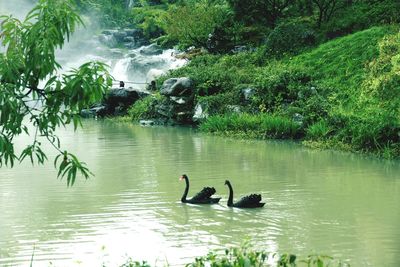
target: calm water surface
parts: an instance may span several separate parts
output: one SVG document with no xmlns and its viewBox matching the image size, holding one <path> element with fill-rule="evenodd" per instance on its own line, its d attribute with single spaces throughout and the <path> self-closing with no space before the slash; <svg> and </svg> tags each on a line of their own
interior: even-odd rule
<svg viewBox="0 0 400 267">
<path fill-rule="evenodd" d="M 74 187 L 67 189 L 65 181 L 58 181 L 51 161 L 45 166 L 33 166 L 23 164 L 12 169 L 0 168 L 0 266 L 28 266 L 34 252 L 34 266 L 102 266 L 119 266 L 129 257 L 139 260 L 146 260 L 155 265 L 182 265 L 189 262 L 196 256 L 205 255 L 208 250 L 222 248 L 228 245 L 239 245 L 244 239 L 251 239 L 256 247 L 271 252 L 289 252 L 301 255 L 312 253 L 326 254 L 349 261 L 354 266 L 400 266 L 400 163 L 379 160 L 343 153 L 310 150 L 292 143 L 253 141 L 247 142 L 202 135 L 190 129 L 166 128 L 159 127 L 149 128 L 105 122 L 85 121 L 85 127 L 77 132 L 62 130 L 59 134 L 66 147 L 87 162 L 96 176 L 86 181 L 79 179 Z M 179 202 L 185 184 L 177 180 L 182 173 L 187 173 L 191 182 L 190 195 L 198 191 L 205 185 L 214 186 L 222 198 L 221 205 L 204 206 L 186 205 Z M 267 203 L 264 209 L 248 210 L 226 208 L 227 190 L 223 181 L 228 178 L 232 181 L 236 198 L 247 193 L 260 192 Z"/>
</svg>

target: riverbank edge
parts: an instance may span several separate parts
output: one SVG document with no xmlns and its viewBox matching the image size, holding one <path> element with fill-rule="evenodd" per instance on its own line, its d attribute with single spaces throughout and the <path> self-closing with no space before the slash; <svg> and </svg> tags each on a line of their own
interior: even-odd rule
<svg viewBox="0 0 400 267">
<path fill-rule="evenodd" d="M 283 139 L 265 138 L 265 136 L 255 132 L 228 131 L 220 132 L 214 132 L 202 131 L 197 125 L 168 125 L 164 124 L 148 125 L 143 125 L 138 121 L 134 121 L 128 116 L 120 116 L 116 117 L 105 117 L 104 120 L 116 123 L 135 125 L 145 127 L 189 127 L 194 129 L 200 133 L 212 136 L 217 136 L 227 138 L 238 141 L 273 141 L 292 142 L 297 144 L 302 147 L 318 151 L 331 151 L 347 153 L 378 159 L 400 161 L 400 157 L 392 156 L 391 152 L 379 151 L 371 151 L 358 149 L 351 145 L 333 139 L 323 140 L 290 139 Z"/>
</svg>

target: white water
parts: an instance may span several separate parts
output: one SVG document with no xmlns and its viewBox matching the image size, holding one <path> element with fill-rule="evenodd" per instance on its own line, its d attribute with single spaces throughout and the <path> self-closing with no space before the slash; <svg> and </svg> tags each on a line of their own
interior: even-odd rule
<svg viewBox="0 0 400 267">
<path fill-rule="evenodd" d="M 145 88 L 145 83 L 149 83 L 155 78 L 165 73 L 169 70 L 179 68 L 186 64 L 187 60 L 175 58 L 176 50 L 172 49 L 164 50 L 162 54 L 156 55 L 144 55 L 139 52 L 146 47 L 141 47 L 133 49 L 110 49 L 103 46 L 95 39 L 97 37 L 92 37 L 92 39 L 82 43 L 80 47 L 73 44 L 68 44 L 58 56 L 60 62 L 63 67 L 63 71 L 67 71 L 72 68 L 76 68 L 86 62 L 94 60 L 104 62 L 110 66 L 110 72 L 114 79 L 116 85 L 120 81 L 124 81 L 128 87 L 132 87 L 140 89 Z"/>
<path fill-rule="evenodd" d="M 95 33 L 100 31 L 93 19 L 85 18 L 85 22 L 86 28 L 81 27 L 73 34 L 71 39 L 65 43 L 64 47 L 56 52 L 56 60 L 62 67 L 61 73 L 67 73 L 73 68 L 77 68 L 81 65 L 89 61 L 100 61 L 105 63 L 110 66 L 110 72 L 115 81 L 115 85 L 119 84 L 120 80 L 124 81 L 128 87 L 133 87 L 139 89 L 145 88 L 145 84 L 150 82 L 162 74 L 165 74 L 168 70 L 178 68 L 185 64 L 186 60 L 174 58 L 177 51 L 171 49 L 165 50 L 162 54 L 156 55 L 144 55 L 139 52 L 146 47 L 141 47 L 133 49 L 111 49 L 106 47 L 100 43 Z M 23 20 L 26 15 L 34 6 L 35 0 L 0 0 L 0 15 L 11 15 L 21 20 Z M 131 0 L 127 3 L 130 8 L 135 2 Z"/>
</svg>

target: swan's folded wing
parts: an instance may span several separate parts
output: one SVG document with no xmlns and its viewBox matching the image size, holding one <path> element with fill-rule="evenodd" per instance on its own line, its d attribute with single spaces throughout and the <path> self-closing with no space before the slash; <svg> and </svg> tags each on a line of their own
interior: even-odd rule
<svg viewBox="0 0 400 267">
<path fill-rule="evenodd" d="M 204 187 L 201 191 L 194 196 L 193 195 L 192 200 L 198 201 L 206 199 L 209 199 L 212 195 L 216 193 L 216 191 L 214 187 Z"/>
<path fill-rule="evenodd" d="M 244 206 L 259 203 L 261 200 L 262 199 L 260 194 L 250 194 L 252 195 L 245 196 L 236 203 Z"/>
</svg>

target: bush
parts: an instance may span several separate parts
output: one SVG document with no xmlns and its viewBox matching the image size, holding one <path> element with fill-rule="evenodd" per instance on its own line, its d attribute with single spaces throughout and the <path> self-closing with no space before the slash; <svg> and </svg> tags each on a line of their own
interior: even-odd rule
<svg viewBox="0 0 400 267">
<path fill-rule="evenodd" d="M 268 54 L 276 56 L 281 56 L 288 53 L 295 53 L 308 46 L 314 45 L 316 40 L 315 32 L 313 30 L 308 24 L 302 23 L 284 23 L 279 25 L 268 35 L 266 43 L 266 49 Z"/>
<path fill-rule="evenodd" d="M 251 62 L 251 53 L 240 53 L 242 54 L 232 56 L 206 55 L 196 57 L 186 66 L 180 69 L 171 72 L 168 77 L 164 77 L 161 79 L 166 79 L 169 77 L 179 77 L 186 76 L 194 80 L 198 96 L 206 96 L 213 95 L 230 91 L 240 84 L 249 84 L 253 81 L 255 72 L 254 67 Z M 164 80 L 160 80 L 161 83 Z"/>
<path fill-rule="evenodd" d="M 221 25 L 229 13 L 228 7 L 223 2 L 219 3 L 217 1 L 207 0 L 196 1 L 186 0 L 179 4 L 175 5 L 169 5 L 166 15 L 164 16 L 163 29 L 168 34 L 168 38 L 178 41 L 181 48 L 186 48 L 191 46 L 202 47 L 206 47 L 207 41 L 209 34 L 213 32 L 217 25 Z"/>
<path fill-rule="evenodd" d="M 236 91 L 232 90 L 232 91 L 225 93 L 218 94 L 209 96 L 198 97 L 198 98 L 197 102 L 201 104 L 202 104 L 202 106 L 206 107 L 206 111 L 209 115 L 224 114 L 233 111 L 229 108 L 233 105 L 239 105 L 240 103 L 240 93 Z"/>
<path fill-rule="evenodd" d="M 166 12 L 165 9 L 167 8 L 164 6 L 158 6 L 157 8 L 153 6 L 145 6 L 141 7 L 136 7 L 131 10 L 131 16 L 135 25 L 137 25 L 142 29 L 145 36 L 150 39 L 156 38 L 161 36 L 164 32 L 162 25 L 163 21 L 162 19 Z"/>
<path fill-rule="evenodd" d="M 282 105 L 291 103 L 298 99 L 300 90 L 305 86 L 309 86 L 311 78 L 306 72 L 300 69 L 290 68 L 286 65 L 280 64 L 274 64 L 264 68 L 258 72 L 254 82 L 256 88 L 258 89 L 259 103 L 253 103 L 256 105 L 265 107 L 267 111 L 276 111 L 282 108 Z"/>
<path fill-rule="evenodd" d="M 158 98 L 153 96 L 148 96 L 135 102 L 128 110 L 128 114 L 132 121 L 138 121 L 141 119 L 147 119 L 154 118 L 155 114 L 155 104 L 157 103 L 159 96 Z"/>
<path fill-rule="evenodd" d="M 351 145 L 355 148 L 362 151 L 373 151 L 377 152 L 386 147 L 395 147 L 400 141 L 400 125 L 397 119 L 389 115 L 380 113 L 378 111 L 374 114 L 356 114 L 336 113 L 331 119 L 331 123 L 333 126 L 336 133 L 335 138 L 340 141 Z"/>
<path fill-rule="evenodd" d="M 400 2 L 395 0 L 382 0 L 380 1 L 370 0 L 364 1 L 355 1 L 352 6 L 344 10 L 332 19 L 332 21 L 326 24 L 323 31 L 328 39 L 331 39 L 358 31 L 363 30 L 375 25 L 394 23 L 400 22 Z"/>
</svg>

